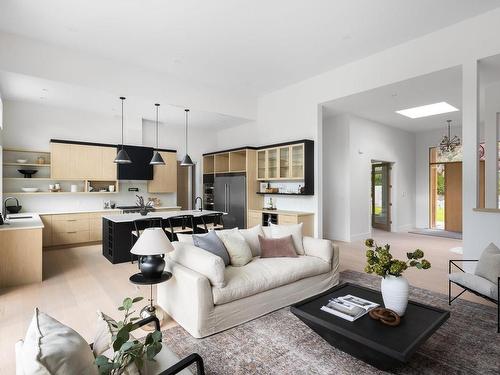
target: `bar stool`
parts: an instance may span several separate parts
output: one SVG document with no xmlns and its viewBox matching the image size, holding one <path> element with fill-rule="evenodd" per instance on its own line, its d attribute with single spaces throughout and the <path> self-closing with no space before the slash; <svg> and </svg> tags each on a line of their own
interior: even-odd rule
<svg viewBox="0 0 500 375">
<path fill-rule="evenodd" d="M 171 217 L 165 219 L 167 225 L 164 228 L 164 229 L 170 237 L 171 242 L 176 239 L 178 240 L 177 233 L 194 233 L 195 228 L 194 223 L 194 215 L 178 215 Z"/>
<path fill-rule="evenodd" d="M 207 234 L 209 230 L 220 230 L 224 229 L 223 217 L 223 213 L 221 212 L 217 212 L 215 213 L 211 213 L 200 216 L 202 223 L 197 225 L 198 228 L 205 231 Z"/>
<path fill-rule="evenodd" d="M 133 221 L 133 225 L 134 229 L 131 232 L 131 248 L 133 246 L 144 230 L 144 229 L 149 228 L 157 227 L 162 228 L 162 217 L 149 217 L 145 218 L 137 219 Z M 131 263 L 135 262 L 134 261 L 134 256 L 135 255 L 131 254 Z"/>
</svg>

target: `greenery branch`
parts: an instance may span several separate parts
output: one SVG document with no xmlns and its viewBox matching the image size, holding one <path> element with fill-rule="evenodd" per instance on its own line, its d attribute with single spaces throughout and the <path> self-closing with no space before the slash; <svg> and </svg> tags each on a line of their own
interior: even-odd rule
<svg viewBox="0 0 500 375">
<path fill-rule="evenodd" d="M 144 363 L 144 358 L 149 361 L 153 361 L 155 356 L 161 351 L 162 346 L 161 342 L 162 336 L 161 332 L 156 330 L 148 334 L 143 343 L 130 336 L 130 332 L 140 327 L 137 321 L 141 318 L 132 316 L 136 311 L 131 309 L 135 303 L 141 301 L 143 297 L 130 298 L 126 297 L 123 301 L 122 305 L 117 309 L 124 312 L 124 316 L 123 320 L 116 323 L 112 320 L 107 322 L 113 327 L 112 344 L 114 352 L 113 357 L 109 358 L 103 355 L 97 356 L 95 360 L 100 375 L 117 375 L 123 373 L 126 367 L 134 362 L 140 370 Z"/>
<path fill-rule="evenodd" d="M 431 263 L 424 258 L 424 252 L 419 249 L 406 253 L 408 260 L 404 261 L 402 260 L 394 259 L 390 251 L 390 245 L 378 246 L 373 239 L 369 239 L 365 240 L 367 264 L 364 271 L 370 274 L 373 273 L 383 277 L 390 275 L 397 277 L 401 276 L 404 271 L 410 267 L 414 267 L 418 269 L 427 269 L 431 268 Z"/>
</svg>

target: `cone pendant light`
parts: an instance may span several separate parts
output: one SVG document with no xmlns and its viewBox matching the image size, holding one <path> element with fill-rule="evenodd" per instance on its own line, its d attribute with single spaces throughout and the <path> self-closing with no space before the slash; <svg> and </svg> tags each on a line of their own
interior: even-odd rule
<svg viewBox="0 0 500 375">
<path fill-rule="evenodd" d="M 165 163 L 161 155 L 158 151 L 158 113 L 160 104 L 157 103 L 155 104 L 156 108 L 156 150 L 150 162 L 150 165 L 165 165 Z"/>
<path fill-rule="evenodd" d="M 185 109 L 185 139 L 186 149 L 186 153 L 180 164 L 182 166 L 193 166 L 194 164 L 191 158 L 188 153 L 188 117 L 189 109 Z"/>
<path fill-rule="evenodd" d="M 121 164 L 128 164 L 132 163 L 132 161 L 127 153 L 124 149 L 124 120 L 123 109 L 125 97 L 120 97 L 121 103 L 121 148 L 118 152 L 114 160 L 114 163 Z"/>
</svg>

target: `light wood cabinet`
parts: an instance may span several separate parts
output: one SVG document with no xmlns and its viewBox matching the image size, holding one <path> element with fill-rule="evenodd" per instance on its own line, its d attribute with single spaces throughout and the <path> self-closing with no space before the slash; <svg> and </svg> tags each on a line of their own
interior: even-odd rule
<svg viewBox="0 0 500 375">
<path fill-rule="evenodd" d="M 44 226 L 43 230 L 42 231 L 42 239 L 43 247 L 51 246 L 52 244 L 52 216 L 48 215 L 42 215 L 40 217 Z"/>
<path fill-rule="evenodd" d="M 262 150 L 257 151 L 257 174 L 258 180 L 301 180 L 305 179 L 305 148 L 303 143 L 298 144 L 288 145 L 272 148 Z"/>
<path fill-rule="evenodd" d="M 248 213 L 247 224 L 247 228 L 251 228 L 257 225 L 262 225 L 262 212 L 258 211 L 249 211 Z"/>
<path fill-rule="evenodd" d="M 117 168 L 114 159 L 116 155 L 116 147 L 100 146 L 51 142 L 51 178 L 56 179 L 77 179 L 100 180 L 117 180 Z"/>
<path fill-rule="evenodd" d="M 263 180 L 267 178 L 267 165 L 266 150 L 259 150 L 261 151 L 257 151 L 257 177 L 259 180 Z"/>
<path fill-rule="evenodd" d="M 165 165 L 155 165 L 153 169 L 153 180 L 148 181 L 148 192 L 153 193 L 168 193 L 177 192 L 177 160 L 175 152 L 166 152 L 160 151 L 161 156 L 165 162 Z"/>
<path fill-rule="evenodd" d="M 304 179 L 304 168 L 305 164 L 304 151 L 304 144 L 300 144 L 296 145 L 290 146 L 291 162 L 291 168 L 290 172 L 289 177 L 293 178 L 297 178 Z"/>
<path fill-rule="evenodd" d="M 249 210 L 248 217 L 248 223 L 247 227 L 251 227 L 263 223 L 263 214 L 276 215 L 278 225 L 291 225 L 296 224 L 303 223 L 303 236 L 314 236 L 314 213 L 295 211 L 269 210 Z"/>
</svg>

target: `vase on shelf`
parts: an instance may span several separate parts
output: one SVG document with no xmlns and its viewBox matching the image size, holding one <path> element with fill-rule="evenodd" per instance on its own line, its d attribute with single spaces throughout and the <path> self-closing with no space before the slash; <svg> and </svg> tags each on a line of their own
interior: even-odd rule
<svg viewBox="0 0 500 375">
<path fill-rule="evenodd" d="M 385 308 L 392 310 L 400 316 L 404 315 L 407 307 L 409 294 L 409 285 L 407 279 L 402 276 L 397 277 L 392 275 L 387 275 L 382 279 L 381 286 L 381 290 Z"/>
</svg>

